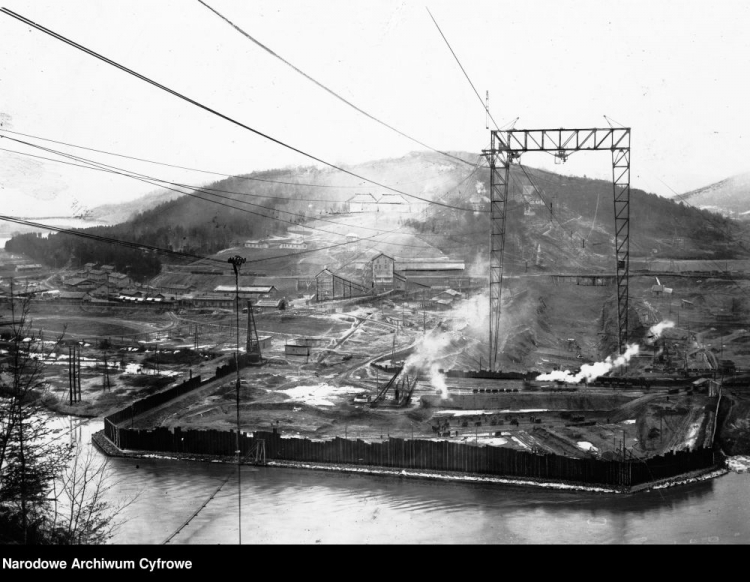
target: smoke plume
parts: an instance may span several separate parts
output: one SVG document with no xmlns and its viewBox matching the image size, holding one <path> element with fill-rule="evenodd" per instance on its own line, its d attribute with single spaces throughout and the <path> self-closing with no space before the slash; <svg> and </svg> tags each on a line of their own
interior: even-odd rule
<svg viewBox="0 0 750 582">
<path fill-rule="evenodd" d="M 572 374 L 568 371 L 554 371 L 550 373 L 541 375 L 536 378 L 539 381 L 561 381 L 576 384 L 583 380 L 590 382 L 612 370 L 623 366 L 629 362 L 631 358 L 640 352 L 638 344 L 632 344 L 627 347 L 626 352 L 613 359 L 612 356 L 608 356 L 604 361 L 591 364 L 584 364 L 581 368 L 580 372 L 576 374 Z"/>
<path fill-rule="evenodd" d="M 490 270 L 489 258 L 486 252 L 478 252 L 475 257 L 466 270 L 467 275 L 472 278 L 481 278 L 486 279 Z"/>
<path fill-rule="evenodd" d="M 450 335 L 433 329 L 429 334 L 427 334 L 417 346 L 415 350 L 407 359 L 404 365 L 404 369 L 405 373 L 410 374 L 427 373 L 433 387 L 440 390 L 442 398 L 447 398 L 447 389 L 444 375 L 439 372 L 439 365 L 438 360 L 445 356 L 451 341 Z"/>
<path fill-rule="evenodd" d="M 665 320 L 654 325 L 650 328 L 647 337 L 649 343 L 652 343 L 661 336 L 664 330 L 675 326 L 675 322 Z"/>
<path fill-rule="evenodd" d="M 490 306 L 487 292 L 454 302 L 452 310 L 445 312 L 443 329 L 436 328 L 426 334 L 405 362 L 404 369 L 407 374 L 420 373 L 429 377 L 432 386 L 447 399 L 447 389 L 444 375 L 439 372 L 439 368 L 450 369 L 463 358 L 479 363 L 481 354 L 481 346 L 485 346 L 484 363 L 488 363 L 486 349 Z M 507 310 L 502 313 L 500 324 L 499 334 L 503 341 L 499 348 L 501 352 L 505 341 L 509 336 L 514 321 L 528 317 L 527 306 L 519 304 L 512 313 Z"/>
</svg>

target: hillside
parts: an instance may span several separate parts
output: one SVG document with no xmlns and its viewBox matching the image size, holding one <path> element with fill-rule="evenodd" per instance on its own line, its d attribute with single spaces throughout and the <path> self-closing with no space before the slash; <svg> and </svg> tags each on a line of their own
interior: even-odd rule
<svg viewBox="0 0 750 582">
<path fill-rule="evenodd" d="M 533 267 L 581 270 L 612 268 L 614 244 L 614 219 L 611 182 L 559 175 L 526 167 L 530 180 L 519 166 L 513 166 L 507 211 L 506 264 L 509 270 L 524 271 Z M 747 255 L 747 251 L 736 240 L 747 232 L 745 226 L 719 215 L 633 188 L 630 200 L 630 259 L 643 258 L 700 259 L 739 258 Z M 408 223 L 442 249 L 448 244 L 455 249 L 464 248 L 464 255 L 469 260 L 472 247 L 474 253 L 486 253 L 487 243 L 486 234 L 478 240 L 477 233 L 489 233 L 489 216 L 485 213 L 460 213 L 448 208 L 433 206 L 428 209 L 425 220 Z M 489 171 L 484 169 L 473 186 L 486 198 L 489 187 Z M 467 196 L 456 192 L 445 198 L 445 202 L 465 206 Z"/>
<path fill-rule="evenodd" d="M 95 207 L 87 214 L 88 219 L 102 221 L 111 224 L 116 224 L 128 221 L 138 213 L 148 210 L 165 202 L 175 199 L 183 194 L 168 190 L 159 190 L 127 202 L 114 204 L 106 204 Z"/>
<path fill-rule="evenodd" d="M 141 201 L 140 212 L 125 222 L 112 226 L 87 229 L 89 233 L 190 253 L 208 255 L 239 248 L 248 240 L 289 237 L 288 228 L 304 223 L 306 249 L 299 261 L 285 248 L 283 252 L 252 249 L 247 262 L 263 259 L 254 270 L 310 277 L 326 266 L 339 270 L 358 260 L 356 254 L 346 253 L 347 235 L 354 234 L 367 244 L 361 249 L 403 257 L 440 257 L 466 261 L 471 275 L 486 276 L 489 223 L 489 169 L 469 166 L 430 152 L 370 162 L 348 168 L 354 173 L 404 192 L 409 211 L 377 217 L 377 213 L 349 213 L 347 201 L 358 194 L 379 198 L 389 191 L 335 170 L 307 167 L 279 169 L 219 180 L 192 194 L 165 201 L 148 210 L 142 206 L 159 200 L 159 192 Z M 612 269 L 614 240 L 612 185 L 609 181 L 567 176 L 513 165 L 507 213 L 506 268 L 509 273 L 533 270 L 582 271 Z M 739 241 L 747 226 L 716 214 L 635 189 L 631 191 L 631 259 L 739 259 L 749 256 Z M 95 262 L 111 262 L 118 249 L 87 244 L 66 235 L 51 235 L 48 239 L 34 240 L 33 259 L 60 267 L 74 257 Z M 463 158 L 475 164 L 478 156 L 462 153 Z M 112 212 L 126 212 L 125 207 L 116 207 Z M 407 250 L 420 249 L 416 256 Z M 267 260 L 278 256 L 290 259 Z"/>
<path fill-rule="evenodd" d="M 693 205 L 719 213 L 723 215 L 742 220 L 750 220 L 750 172 L 730 177 L 722 181 L 685 193 L 679 198 L 686 201 Z"/>
<path fill-rule="evenodd" d="M 338 216 L 347 211 L 346 201 L 360 193 L 380 196 L 388 191 L 332 169 L 304 167 L 269 171 L 217 181 L 193 196 L 183 196 L 142 212 L 129 221 L 131 231 L 148 236 L 151 244 L 202 253 L 212 253 L 250 239 L 285 235 L 290 225 L 317 220 L 314 234 L 333 230 L 330 225 L 352 223 Z M 508 212 L 509 230 L 509 254 L 515 252 L 520 260 L 538 259 L 531 250 L 540 244 L 560 251 L 554 255 L 595 260 L 609 256 L 614 234 L 611 182 L 573 177 L 527 168 L 532 184 L 518 166 L 513 166 Z M 433 153 L 413 153 L 404 157 L 369 162 L 348 168 L 353 172 L 414 196 L 406 197 L 413 211 L 400 220 L 409 224 L 394 224 L 403 232 L 413 232 L 445 252 L 471 261 L 486 240 L 477 240 L 476 233 L 490 230 L 486 212 L 469 212 L 425 203 L 422 199 L 464 208 L 488 209 L 489 169 L 476 170 Z M 718 215 L 635 189 L 631 190 L 631 255 L 649 257 L 731 259 L 744 252 L 733 242 L 745 229 Z M 345 242 L 345 232 L 335 232 L 339 242 Z M 464 153 L 464 159 L 475 161 L 478 156 Z M 329 245 L 336 242 L 327 236 Z"/>
</svg>

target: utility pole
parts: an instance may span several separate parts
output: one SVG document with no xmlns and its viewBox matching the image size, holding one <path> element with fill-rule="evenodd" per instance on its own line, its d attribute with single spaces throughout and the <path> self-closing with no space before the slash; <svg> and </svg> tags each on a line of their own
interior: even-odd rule
<svg viewBox="0 0 750 582">
<path fill-rule="evenodd" d="M 246 262 L 246 258 L 238 255 L 228 259 L 228 262 L 232 265 L 235 277 L 235 284 L 236 296 L 235 300 L 236 322 L 236 337 L 237 335 L 235 354 L 236 380 L 236 420 L 237 424 L 236 441 L 237 469 L 238 483 L 238 544 L 242 545 L 241 536 L 242 531 L 241 512 L 241 480 L 240 417 L 240 380 L 239 357 L 239 267 Z"/>
<path fill-rule="evenodd" d="M 69 402 L 71 406 L 75 401 L 76 397 L 75 382 L 74 377 L 75 379 L 74 355 L 73 346 L 69 346 L 69 355 L 68 359 L 69 369 Z"/>
<path fill-rule="evenodd" d="M 104 367 L 103 376 L 103 391 L 107 391 L 110 387 L 110 383 L 108 371 L 108 358 L 105 350 L 103 357 L 103 363 Z"/>
<path fill-rule="evenodd" d="M 77 390 L 78 394 L 77 397 L 79 403 L 82 399 L 81 386 L 80 357 L 80 345 L 76 347 L 76 376 Z"/>
</svg>

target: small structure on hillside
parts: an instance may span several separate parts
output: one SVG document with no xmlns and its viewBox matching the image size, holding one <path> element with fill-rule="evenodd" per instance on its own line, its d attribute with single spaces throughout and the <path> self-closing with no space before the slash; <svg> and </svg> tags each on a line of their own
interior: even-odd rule
<svg viewBox="0 0 750 582">
<path fill-rule="evenodd" d="M 412 281 L 421 283 L 428 286 L 435 285 L 445 285 L 464 276 L 465 262 L 457 260 L 452 260 L 446 257 L 445 259 L 416 259 L 418 260 L 403 259 L 397 260 L 394 268 L 402 275 Z"/>
<path fill-rule="evenodd" d="M 255 305 L 257 300 L 264 299 L 276 299 L 279 293 L 275 286 L 241 286 L 238 288 L 234 285 L 220 285 L 214 288 L 214 293 L 221 294 L 226 297 L 234 297 L 238 292 L 241 299 L 251 299 Z"/>
<path fill-rule="evenodd" d="M 181 295 L 188 294 L 196 288 L 194 286 L 185 284 L 168 283 L 162 285 L 158 288 L 160 292 L 165 293 L 176 295 Z"/>
<path fill-rule="evenodd" d="M 20 272 L 29 271 L 34 271 L 42 269 L 42 265 L 40 264 L 19 264 L 16 266 L 16 270 Z"/>
<path fill-rule="evenodd" d="M 334 341 L 330 338 L 320 337 L 299 337 L 290 341 L 285 344 L 285 355 L 308 356 L 312 353 L 312 348 L 325 348 L 331 345 Z"/>
<path fill-rule="evenodd" d="M 258 300 L 253 303 L 253 307 L 258 309 L 265 310 L 285 310 L 287 307 L 287 302 L 285 298 L 279 299 L 262 299 Z"/>
<path fill-rule="evenodd" d="M 271 344 L 272 336 L 258 336 L 257 341 L 253 338 L 249 339 L 249 343 L 247 346 L 247 352 L 249 353 L 258 351 L 258 345 L 261 351 L 271 348 Z"/>
<path fill-rule="evenodd" d="M 292 240 L 294 241 L 284 242 L 279 244 L 279 249 L 285 249 L 304 250 L 308 248 L 307 244 L 300 240 Z"/>
<path fill-rule="evenodd" d="M 246 240 L 244 243 L 244 247 L 247 248 L 266 249 L 270 246 L 267 240 Z"/>
<path fill-rule="evenodd" d="M 375 289 L 376 291 L 381 290 L 389 290 L 393 288 L 394 284 L 394 268 L 395 262 L 394 258 L 380 252 L 370 259 L 369 264 L 365 267 L 364 276 L 364 285 Z"/>
<path fill-rule="evenodd" d="M 235 301 L 233 297 L 228 297 L 223 294 L 217 294 L 209 294 L 197 295 L 192 298 L 192 306 L 198 308 L 218 308 L 233 309 Z"/>
<path fill-rule="evenodd" d="M 373 195 L 369 193 L 360 193 L 355 195 L 347 201 L 348 212 L 354 213 L 367 212 L 374 212 L 378 210 L 377 201 Z"/>
<path fill-rule="evenodd" d="M 377 208 L 379 212 L 394 213 L 408 213 L 411 211 L 409 202 L 404 197 L 399 194 L 385 193 L 380 196 L 377 202 Z"/>
<path fill-rule="evenodd" d="M 337 275 L 325 268 L 315 276 L 315 301 L 322 301 L 336 299 L 344 299 L 363 296 L 368 294 L 369 290 L 364 286 L 350 280 Z"/>
</svg>

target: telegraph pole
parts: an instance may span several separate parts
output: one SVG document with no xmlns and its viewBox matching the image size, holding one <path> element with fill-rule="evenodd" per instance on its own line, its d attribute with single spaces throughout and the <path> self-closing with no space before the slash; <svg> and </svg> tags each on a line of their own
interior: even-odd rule
<svg viewBox="0 0 750 582">
<path fill-rule="evenodd" d="M 76 397 L 75 385 L 74 380 L 74 370 L 73 347 L 69 346 L 68 362 L 69 382 L 69 402 L 71 406 L 74 402 Z"/>
<path fill-rule="evenodd" d="M 81 359 L 80 352 L 80 344 L 76 349 L 76 378 L 78 394 L 78 399 L 79 403 L 82 399 L 81 386 L 81 369 L 80 371 L 81 366 L 80 357 Z"/>
<path fill-rule="evenodd" d="M 239 357 L 239 290 L 239 267 L 246 262 L 246 258 L 237 255 L 228 259 L 228 262 L 232 265 L 235 277 L 236 298 L 235 302 L 236 320 L 236 335 L 237 339 L 235 353 L 236 381 L 236 420 L 237 424 L 236 443 L 238 486 L 238 543 L 242 545 L 241 536 L 241 464 L 240 431 L 240 380 Z"/>
</svg>

